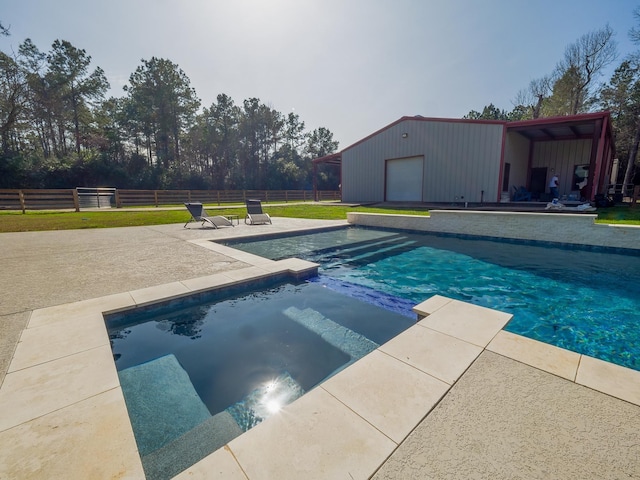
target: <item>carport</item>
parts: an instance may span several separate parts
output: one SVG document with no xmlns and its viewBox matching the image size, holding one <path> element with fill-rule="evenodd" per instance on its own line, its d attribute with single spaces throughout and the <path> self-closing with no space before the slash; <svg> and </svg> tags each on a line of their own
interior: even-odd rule
<svg viewBox="0 0 640 480">
<path fill-rule="evenodd" d="M 552 173 L 558 173 L 564 180 L 563 192 L 580 191 L 585 200 L 593 200 L 596 193 L 606 193 L 608 185 L 616 182 L 610 176 L 615 151 L 612 138 L 611 120 L 609 112 L 599 112 L 572 116 L 544 118 L 506 123 L 506 136 L 516 134 L 525 138 L 528 142 L 526 182 L 527 189 L 532 192 L 535 198 L 544 198 L 539 195 L 546 190 L 547 182 Z M 502 175 L 509 175 L 505 171 L 505 162 L 509 161 L 508 155 L 503 154 Z M 586 179 L 586 185 L 582 189 L 578 189 L 579 179 Z M 584 146 L 581 161 L 580 145 Z M 503 184 L 504 178 L 499 180 Z"/>
<path fill-rule="evenodd" d="M 336 166 L 341 170 L 342 160 L 342 156 L 341 152 L 336 153 L 317 158 L 312 160 L 313 170 L 313 191 L 314 201 L 318 201 L 317 188 L 317 173 L 318 165 L 321 164 Z M 341 172 L 339 177 L 342 177 Z"/>
</svg>

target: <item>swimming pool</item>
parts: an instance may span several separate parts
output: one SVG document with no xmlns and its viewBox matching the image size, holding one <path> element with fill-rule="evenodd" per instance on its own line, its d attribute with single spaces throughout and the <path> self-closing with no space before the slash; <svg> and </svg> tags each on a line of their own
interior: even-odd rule
<svg viewBox="0 0 640 480">
<path fill-rule="evenodd" d="M 235 286 L 110 315 L 106 319 L 113 354 L 139 451 L 147 478 L 158 479 L 170 478 L 264 420 L 284 406 L 414 324 L 416 319 L 338 293 L 317 282 L 294 282 L 272 279 L 257 281 L 247 286 Z"/>
<path fill-rule="evenodd" d="M 320 278 L 327 278 L 327 283 L 338 282 L 343 286 L 356 285 L 391 295 L 417 304 L 437 294 L 514 314 L 505 330 L 640 371 L 640 283 L 634 280 L 640 270 L 640 256 L 575 247 L 567 248 L 550 244 L 540 245 L 441 235 L 391 231 L 357 227 L 342 229 L 288 237 L 225 242 L 228 246 L 273 259 L 297 257 L 320 263 Z"/>
</svg>

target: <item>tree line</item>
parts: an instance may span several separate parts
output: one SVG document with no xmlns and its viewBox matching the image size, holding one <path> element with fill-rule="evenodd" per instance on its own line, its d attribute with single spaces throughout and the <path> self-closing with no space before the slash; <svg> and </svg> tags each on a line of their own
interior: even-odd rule
<svg viewBox="0 0 640 480">
<path fill-rule="evenodd" d="M 622 58 L 608 82 L 598 83 L 605 69 L 618 61 L 617 45 L 614 38 L 615 32 L 607 25 L 602 28 L 583 35 L 575 42 L 567 46 L 563 55 L 552 72 L 539 78 L 532 80 L 528 86 L 517 93 L 511 111 L 501 110 L 491 103 L 483 108 L 482 112 L 472 110 L 463 118 L 514 121 L 556 116 L 573 115 L 598 110 L 605 110 L 611 113 L 616 155 L 620 162 L 619 177 L 611 181 L 627 185 L 640 181 L 640 167 L 637 163 L 638 149 L 640 142 L 640 49 Z M 633 27 L 627 34 L 635 45 L 640 45 L 640 28 Z M 640 6 L 632 12 L 636 21 L 640 26 Z"/>
<path fill-rule="evenodd" d="M 220 94 L 210 106 L 203 107 L 186 74 L 170 60 L 154 57 L 141 63 L 130 76 L 122 97 L 104 98 L 110 86 L 101 67 L 91 68 L 91 56 L 64 40 L 55 40 L 49 52 L 42 52 L 27 38 L 14 53 L 0 52 L 0 188 L 67 188 L 77 186 L 116 186 L 121 188 L 260 189 L 293 189 L 310 188 L 312 183 L 312 159 L 334 153 L 339 146 L 327 128 L 321 127 L 309 132 L 297 114 L 280 112 L 256 98 L 248 98 L 238 105 L 227 94 Z M 607 109 L 612 115 L 616 152 L 621 164 L 620 177 L 611 181 L 627 184 L 640 177 L 640 167 L 636 167 L 640 133 L 640 50 L 623 58 L 608 81 L 599 83 L 605 69 L 618 60 L 615 32 L 608 25 L 584 35 L 568 46 L 552 72 L 532 81 L 516 94 L 511 111 L 501 110 L 491 103 L 480 112 L 472 110 L 463 118 L 514 121 L 575 114 Z M 320 189 L 337 189 L 340 181 L 338 168 L 321 165 L 317 183 Z M 640 45 L 640 28 L 632 28 L 628 35 L 636 45 Z M 0 23 L 0 35 L 10 35 L 9 30 Z M 632 13 L 640 26 L 639 7 Z"/>
<path fill-rule="evenodd" d="M 101 67 L 91 68 L 91 58 L 85 51 L 64 40 L 55 40 L 49 52 L 42 52 L 28 38 L 11 54 L 0 52 L 0 188 L 71 188 L 77 186 L 116 186 L 121 188 L 170 189 L 310 189 L 312 185 L 312 159 L 334 153 L 339 145 L 327 128 L 321 127 L 309 132 L 298 115 L 292 112 L 284 114 L 255 98 L 250 98 L 237 105 L 227 94 L 220 94 L 210 106 L 200 109 L 201 103 L 187 76 L 175 63 L 163 58 L 144 60 L 130 76 L 122 97 L 104 98 L 110 86 Z M 338 189 L 339 172 L 335 167 L 319 166 L 318 189 Z M 8 35 L 9 31 L 0 24 L 0 34 Z"/>
</svg>

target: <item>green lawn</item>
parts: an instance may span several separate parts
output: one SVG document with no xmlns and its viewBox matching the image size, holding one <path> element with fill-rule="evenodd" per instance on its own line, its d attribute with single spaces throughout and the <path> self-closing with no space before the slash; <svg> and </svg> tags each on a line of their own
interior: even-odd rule
<svg viewBox="0 0 640 480">
<path fill-rule="evenodd" d="M 116 227 L 154 225 L 188 222 L 190 216 L 185 208 L 174 210 L 159 210 L 150 208 L 143 211 L 133 211 L 125 209 L 111 209 L 99 211 L 66 212 L 44 211 L 27 211 L 25 215 L 20 212 L 10 211 L 0 212 L 0 232 L 16 232 Z M 321 219 L 345 219 L 348 211 L 359 211 L 375 213 L 402 213 L 416 215 L 428 215 L 428 210 L 393 209 L 361 207 L 352 207 L 321 204 L 294 204 L 287 206 L 268 206 L 264 208 L 271 216 L 278 217 Z M 240 207 L 227 207 L 220 209 L 212 207 L 207 209 L 210 215 L 237 214 L 242 218 L 246 211 L 244 205 Z"/>
<path fill-rule="evenodd" d="M 144 211 L 133 211 L 125 209 L 113 209 L 98 211 L 68 212 L 40 211 L 29 211 L 25 214 L 13 211 L 0 211 L 0 232 L 15 232 L 94 228 L 102 228 L 167 224 L 186 222 L 190 217 L 186 209 L 170 210 L 159 210 L 151 208 Z M 370 207 L 352 207 L 327 204 L 315 204 L 307 203 L 282 206 L 268 206 L 265 210 L 274 217 L 283 217 L 321 219 L 346 219 L 347 212 L 354 211 L 374 213 L 391 213 L 417 215 L 429 215 L 428 209 L 413 209 Z M 640 225 L 640 207 L 633 209 L 626 206 L 598 209 L 598 223 L 608 223 Z M 218 208 L 208 207 L 209 214 L 237 214 L 242 217 L 245 212 L 245 206 Z"/>
<path fill-rule="evenodd" d="M 595 222 L 600 223 L 621 224 L 640 225 L 640 205 L 637 205 L 634 209 L 627 206 L 619 206 L 607 208 L 601 208 L 597 210 L 598 218 Z"/>
</svg>

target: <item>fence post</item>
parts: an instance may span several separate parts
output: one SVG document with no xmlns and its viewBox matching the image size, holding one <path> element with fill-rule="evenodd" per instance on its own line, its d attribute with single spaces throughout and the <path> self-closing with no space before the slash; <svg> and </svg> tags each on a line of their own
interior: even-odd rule
<svg viewBox="0 0 640 480">
<path fill-rule="evenodd" d="M 158 206 L 158 194 L 157 190 L 154 190 L 154 202 L 156 209 Z"/>
<path fill-rule="evenodd" d="M 73 200 L 75 211 L 78 212 L 80 211 L 79 201 L 79 197 L 77 189 L 72 189 Z"/>
<path fill-rule="evenodd" d="M 191 190 L 188 190 L 188 202 L 191 203 Z"/>
<path fill-rule="evenodd" d="M 269 198 L 268 197 L 268 191 L 265 191 L 265 202 L 268 202 Z"/>
<path fill-rule="evenodd" d="M 119 191 L 117 188 L 115 191 L 115 200 L 116 208 L 121 208 L 121 202 L 120 198 Z"/>
<path fill-rule="evenodd" d="M 289 191 L 285 190 L 285 203 L 288 203 L 288 192 Z"/>
<path fill-rule="evenodd" d="M 26 212 L 26 207 L 24 194 L 22 190 L 20 190 L 18 191 L 20 204 L 21 205 L 22 213 L 25 214 Z"/>
</svg>

